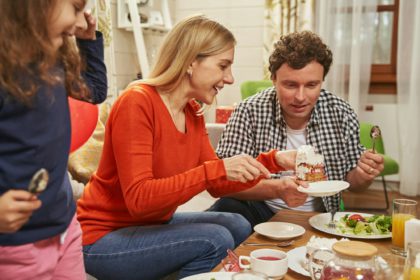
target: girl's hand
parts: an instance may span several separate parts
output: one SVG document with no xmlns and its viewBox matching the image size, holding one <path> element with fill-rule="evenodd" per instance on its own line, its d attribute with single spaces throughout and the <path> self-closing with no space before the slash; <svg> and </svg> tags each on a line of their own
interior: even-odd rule
<svg viewBox="0 0 420 280">
<path fill-rule="evenodd" d="M 41 207 L 41 201 L 34 195 L 27 191 L 21 190 L 9 190 L 0 197 L 0 233 L 10 233 L 18 231 L 29 219 L 34 211 Z"/>
<path fill-rule="evenodd" d="M 84 14 L 85 19 L 87 23 L 87 28 L 85 29 L 83 29 L 79 27 L 76 29 L 75 36 L 80 39 L 91 40 L 95 40 L 96 38 L 96 32 L 95 34 L 96 28 L 96 19 L 92 14 L 91 16 L 90 12 L 85 11 Z"/>
<path fill-rule="evenodd" d="M 270 173 L 265 166 L 255 159 L 248 155 L 243 154 L 237 155 L 232 157 L 223 159 L 224 164 L 226 172 L 227 179 L 231 181 L 239 181 L 245 183 L 245 182 L 254 180 L 261 176 L 268 178 L 270 177 Z"/>
<path fill-rule="evenodd" d="M 277 164 L 282 167 L 286 170 L 295 170 L 296 168 L 296 160 L 297 150 L 287 150 L 283 151 L 278 151 L 275 156 Z"/>
</svg>

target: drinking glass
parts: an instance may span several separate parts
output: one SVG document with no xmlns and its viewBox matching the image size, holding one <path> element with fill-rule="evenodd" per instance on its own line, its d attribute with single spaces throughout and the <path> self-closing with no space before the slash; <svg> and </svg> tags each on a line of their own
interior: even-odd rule
<svg viewBox="0 0 420 280">
<path fill-rule="evenodd" d="M 416 280 L 420 279 L 420 241 L 415 241 L 413 242 L 409 242 L 407 248 L 407 256 L 404 271 L 404 280 Z"/>
<path fill-rule="evenodd" d="M 377 255 L 376 259 L 377 269 L 378 270 L 375 276 L 375 280 L 403 280 L 402 276 L 404 272 L 405 263 L 405 259 L 403 256 L 394 254 L 390 252 L 383 254 Z"/>
<path fill-rule="evenodd" d="M 391 250 L 393 253 L 405 256 L 406 254 L 404 249 L 405 241 L 404 243 L 405 229 L 405 221 L 415 218 L 417 202 L 413 200 L 405 199 L 394 199 L 393 202 L 392 225 L 392 246 Z"/>
</svg>

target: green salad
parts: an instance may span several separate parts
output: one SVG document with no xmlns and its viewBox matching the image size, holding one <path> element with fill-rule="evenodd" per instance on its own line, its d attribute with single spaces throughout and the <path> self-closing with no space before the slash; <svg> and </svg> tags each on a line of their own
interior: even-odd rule
<svg viewBox="0 0 420 280">
<path fill-rule="evenodd" d="M 344 234 L 365 235 L 382 235 L 389 234 L 392 229 L 392 217 L 385 215 L 376 215 L 365 217 L 359 214 L 347 214 L 340 218 L 336 225 L 339 232 Z"/>
</svg>

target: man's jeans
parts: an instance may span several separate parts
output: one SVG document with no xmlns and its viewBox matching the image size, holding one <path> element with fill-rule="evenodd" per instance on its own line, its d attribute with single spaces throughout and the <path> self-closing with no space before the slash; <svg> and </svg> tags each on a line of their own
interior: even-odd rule
<svg viewBox="0 0 420 280">
<path fill-rule="evenodd" d="M 239 200 L 234 198 L 226 197 L 222 197 L 215 202 L 207 211 L 221 212 L 234 213 L 242 215 L 251 225 L 252 229 L 256 225 L 260 223 L 266 222 L 276 214 L 266 205 L 264 201 Z"/>
<path fill-rule="evenodd" d="M 226 256 L 227 249 L 233 249 L 248 237 L 251 232 L 250 224 L 241 216 L 237 214 L 209 212 L 202 212 L 198 213 L 176 213 L 167 224 L 159 225 L 126 227 L 109 233 L 93 244 L 83 247 L 86 271 L 93 276 L 101 280 L 106 279 L 147 279 L 156 280 L 175 271 L 179 271 L 178 277 L 182 278 L 187 276 L 210 271 Z"/>
</svg>

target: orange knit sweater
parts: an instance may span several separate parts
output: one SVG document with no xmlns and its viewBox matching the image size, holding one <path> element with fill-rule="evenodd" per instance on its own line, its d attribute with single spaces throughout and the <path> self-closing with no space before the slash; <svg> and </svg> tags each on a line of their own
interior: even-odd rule
<svg viewBox="0 0 420 280">
<path fill-rule="evenodd" d="M 246 183 L 227 181 L 223 161 L 217 158 L 208 138 L 203 117 L 195 115 L 199 105 L 192 101 L 185 107 L 186 129 L 185 135 L 177 130 L 166 107 L 154 87 L 139 84 L 128 89 L 116 102 L 113 107 L 106 125 L 105 140 L 100 163 L 97 171 L 86 186 L 83 196 L 79 199 L 77 213 L 83 232 L 83 245 L 92 244 L 106 234 L 119 228 L 138 225 L 160 224 L 169 220 L 179 205 L 183 204 L 202 191 L 207 190 L 212 196 L 217 197 L 244 190 L 256 184 L 259 180 Z M 272 173 L 282 170 L 275 162 L 275 150 L 257 157 Z"/>
</svg>

